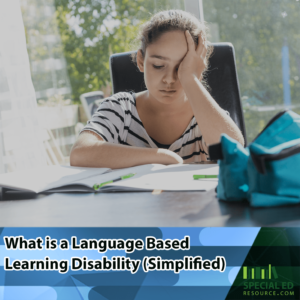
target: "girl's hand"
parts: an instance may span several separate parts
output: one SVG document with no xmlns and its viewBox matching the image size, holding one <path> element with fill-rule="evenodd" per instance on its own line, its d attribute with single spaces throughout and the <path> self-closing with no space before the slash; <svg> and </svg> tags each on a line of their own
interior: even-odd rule
<svg viewBox="0 0 300 300">
<path fill-rule="evenodd" d="M 172 164 L 183 164 L 183 159 L 177 154 L 172 151 L 165 149 L 158 149 L 157 152 L 158 156 L 162 159 L 159 163 L 167 165 Z"/>
<path fill-rule="evenodd" d="M 207 45 L 203 39 L 201 34 L 199 34 L 198 39 L 198 44 L 195 50 L 195 44 L 193 39 L 188 29 L 185 33 L 187 44 L 188 50 L 184 58 L 180 64 L 178 71 L 178 77 L 182 85 L 185 79 L 189 80 L 192 77 L 197 77 L 201 82 L 202 76 L 202 72 L 205 70 L 207 62 L 206 61 Z"/>
</svg>

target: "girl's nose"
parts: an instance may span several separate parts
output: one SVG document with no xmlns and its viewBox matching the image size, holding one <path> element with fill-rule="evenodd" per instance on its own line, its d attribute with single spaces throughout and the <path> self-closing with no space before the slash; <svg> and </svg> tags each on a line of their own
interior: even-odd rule
<svg viewBox="0 0 300 300">
<path fill-rule="evenodd" d="M 167 84 L 171 84 L 175 83 L 175 82 L 177 79 L 177 70 L 174 70 L 166 72 L 165 76 L 163 78 L 163 82 Z"/>
</svg>

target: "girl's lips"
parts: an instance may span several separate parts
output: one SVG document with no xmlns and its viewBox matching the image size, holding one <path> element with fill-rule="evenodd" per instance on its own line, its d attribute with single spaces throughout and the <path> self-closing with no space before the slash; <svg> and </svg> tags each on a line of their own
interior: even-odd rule
<svg viewBox="0 0 300 300">
<path fill-rule="evenodd" d="M 176 92 L 176 90 L 160 90 L 160 92 L 171 94 Z"/>
</svg>

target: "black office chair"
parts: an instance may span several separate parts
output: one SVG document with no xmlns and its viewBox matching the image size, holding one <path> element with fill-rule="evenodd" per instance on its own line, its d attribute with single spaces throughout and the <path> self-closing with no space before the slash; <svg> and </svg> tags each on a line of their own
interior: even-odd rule
<svg viewBox="0 0 300 300">
<path fill-rule="evenodd" d="M 244 119 L 239 90 L 239 86 L 236 69 L 235 61 L 234 48 L 231 43 L 213 43 L 214 49 L 213 53 L 209 61 L 210 66 L 207 75 L 207 81 L 210 88 L 211 88 L 210 93 L 212 96 L 221 107 L 229 112 L 231 117 L 240 129 L 244 137 L 246 144 L 246 135 Z M 139 70 L 135 64 L 133 63 L 130 55 L 132 52 L 112 54 L 110 60 L 110 68 L 113 93 L 117 93 L 123 91 L 131 91 L 138 92 L 146 90 L 143 74 Z"/>
</svg>

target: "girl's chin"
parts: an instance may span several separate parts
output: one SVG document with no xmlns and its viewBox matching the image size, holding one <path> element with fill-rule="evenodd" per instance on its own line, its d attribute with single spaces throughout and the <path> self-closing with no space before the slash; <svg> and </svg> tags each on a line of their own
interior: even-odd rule
<svg viewBox="0 0 300 300">
<path fill-rule="evenodd" d="M 168 93 L 157 91 L 153 92 L 149 91 L 152 96 L 153 97 L 159 102 L 165 104 L 177 103 L 184 102 L 185 97 L 184 93 L 183 95 L 177 91 L 172 93 Z"/>
<path fill-rule="evenodd" d="M 179 98 L 178 100 L 178 97 L 173 97 L 161 96 L 156 98 L 158 102 L 159 101 L 160 103 L 167 104 L 172 104 L 181 102 Z"/>
</svg>

